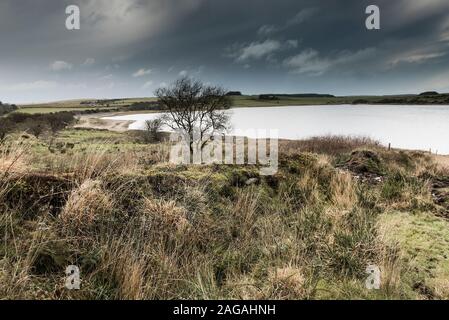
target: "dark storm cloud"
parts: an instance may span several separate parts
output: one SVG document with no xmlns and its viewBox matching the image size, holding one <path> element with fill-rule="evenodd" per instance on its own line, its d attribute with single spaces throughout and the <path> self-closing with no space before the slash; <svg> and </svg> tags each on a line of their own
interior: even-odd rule
<svg viewBox="0 0 449 320">
<path fill-rule="evenodd" d="M 382 94 L 428 90 L 449 91 L 449 4 L 446 0 L 379 0 L 375 1 L 351 0 L 274 0 L 270 1 L 252 0 L 74 0 L 67 1 L 48 0 L 2 0 L 0 4 L 0 99 L 13 102 L 49 100 L 84 97 L 148 96 L 157 87 L 171 81 L 182 74 L 221 84 L 230 89 L 251 93 L 268 92 L 327 92 L 337 94 Z M 81 10 L 81 31 L 69 31 L 65 29 L 65 7 L 71 4 L 77 4 Z M 381 10 L 381 31 L 368 31 L 365 27 L 365 8 L 370 4 L 377 4 Z"/>
</svg>

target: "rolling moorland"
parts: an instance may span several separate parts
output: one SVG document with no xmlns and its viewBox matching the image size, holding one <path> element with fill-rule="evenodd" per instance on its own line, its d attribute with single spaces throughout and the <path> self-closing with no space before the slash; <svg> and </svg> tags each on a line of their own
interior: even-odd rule
<svg viewBox="0 0 449 320">
<path fill-rule="evenodd" d="M 91 110 L 128 108 L 129 102 L 111 100 L 94 107 L 72 101 L 56 105 L 38 106 L 12 111 L 13 125 L 0 139 L 0 298 L 36 299 L 449 299 L 449 158 L 416 151 L 389 150 L 375 141 L 360 137 L 318 137 L 303 141 L 280 141 L 279 172 L 275 176 L 260 177 L 258 166 L 212 165 L 208 166 L 174 165 L 167 163 L 171 144 L 144 131 L 115 132 L 74 128 L 77 122 L 72 113 L 35 114 L 47 109 L 66 111 L 71 108 Z M 80 290 L 67 290 L 64 286 L 67 265 L 79 265 L 82 281 Z M 381 269 L 381 289 L 367 291 L 365 268 L 373 263 Z M 279 97 L 280 103 L 327 99 L 336 103 L 334 97 L 304 98 Z M 236 97 L 240 106 L 261 103 L 257 97 Z M 398 99 L 446 99 L 438 96 L 414 96 Z"/>
<path fill-rule="evenodd" d="M 330 95 L 310 94 L 293 94 L 291 95 L 283 94 L 242 95 L 238 92 L 233 92 L 238 94 L 231 96 L 232 102 L 232 107 L 236 108 L 241 107 L 285 106 L 294 105 L 315 105 L 338 104 L 418 104 L 422 105 L 429 104 L 449 104 L 449 94 L 439 94 L 435 92 L 425 92 L 418 95 L 369 96 L 354 96 L 338 97 Z M 149 111 L 153 110 L 156 103 L 156 98 L 133 98 L 129 99 L 97 100 L 95 99 L 89 100 L 73 100 L 60 102 L 26 105 L 19 105 L 18 111 L 25 113 L 45 113 L 65 111 L 74 111 L 88 113 L 92 110 L 96 112 L 108 112 Z"/>
</svg>

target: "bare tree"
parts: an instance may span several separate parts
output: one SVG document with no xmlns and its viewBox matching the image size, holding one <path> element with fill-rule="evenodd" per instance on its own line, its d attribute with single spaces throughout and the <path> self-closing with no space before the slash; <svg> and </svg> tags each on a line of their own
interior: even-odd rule
<svg viewBox="0 0 449 320">
<path fill-rule="evenodd" d="M 161 133 L 160 131 L 162 127 L 163 123 L 161 118 L 155 118 L 157 119 L 150 120 L 146 120 L 145 123 L 145 133 L 144 137 L 146 142 L 157 142 L 161 140 Z"/>
<path fill-rule="evenodd" d="M 186 76 L 174 82 L 170 87 L 159 88 L 155 93 L 158 98 L 161 105 L 167 112 L 162 118 L 165 125 L 174 130 L 180 130 L 187 135 L 189 143 L 191 160 L 194 152 L 194 143 L 198 143 L 201 151 L 215 134 L 222 133 L 229 128 L 229 117 L 225 110 L 230 108 L 230 100 L 223 88 L 216 86 L 210 86 L 205 84 L 200 81 L 191 79 Z M 199 136 L 195 142 L 195 134 Z"/>
</svg>

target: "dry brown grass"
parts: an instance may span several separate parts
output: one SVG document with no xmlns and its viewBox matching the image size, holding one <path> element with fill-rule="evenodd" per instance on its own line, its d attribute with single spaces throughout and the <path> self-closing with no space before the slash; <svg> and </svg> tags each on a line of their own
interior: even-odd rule
<svg viewBox="0 0 449 320">
<path fill-rule="evenodd" d="M 30 171 L 29 160 L 30 144 L 23 140 L 22 139 L 17 141 L 8 139 L 1 142 L 0 145 L 0 209 L 2 209 L 1 203 L 3 202 L 5 196 L 8 192 L 24 175 Z M 17 182 L 13 182 L 14 179 Z"/>
<path fill-rule="evenodd" d="M 347 210 L 353 208 L 356 204 L 357 200 L 356 189 L 356 183 L 354 179 L 350 173 L 344 172 L 338 172 L 337 174 L 333 175 L 330 184 L 330 188 L 332 191 L 332 203 L 338 208 L 343 210 L 345 209 Z"/>
<path fill-rule="evenodd" d="M 144 203 L 143 211 L 146 217 L 150 218 L 150 224 L 162 224 L 162 226 L 158 226 L 159 229 L 168 228 L 168 230 L 175 230 L 179 232 L 184 232 L 191 226 L 187 218 L 187 213 L 185 209 L 178 206 L 175 201 L 166 201 L 159 199 L 146 199 Z"/>
<path fill-rule="evenodd" d="M 132 152 L 123 154 L 119 157 L 115 154 L 109 152 L 107 149 L 96 148 L 94 149 L 88 150 L 84 153 L 75 155 L 69 163 L 65 170 L 73 173 L 76 179 L 79 183 L 91 179 L 95 179 L 110 174 L 124 174 L 137 171 L 138 165 L 138 160 Z"/>
<path fill-rule="evenodd" d="M 31 147 L 31 143 L 24 139 L 8 139 L 0 143 L 0 181 L 12 176 L 16 175 L 20 175 L 30 171 L 29 160 L 30 151 Z"/>
<path fill-rule="evenodd" d="M 115 299 L 136 300 L 141 300 L 145 298 L 150 298 L 145 294 L 149 291 L 146 274 L 149 272 L 147 264 L 145 260 L 145 256 L 139 256 L 137 251 L 133 248 L 132 243 L 125 238 L 120 239 L 120 241 L 114 240 L 107 243 L 107 249 L 103 258 L 102 267 L 104 273 L 109 273 L 111 278 L 117 282 L 118 286 Z"/>
<path fill-rule="evenodd" d="M 449 173 L 449 156 L 444 156 L 432 155 L 433 159 L 440 168 L 441 170 L 447 172 L 445 173 Z"/>
<path fill-rule="evenodd" d="M 369 141 L 327 137 L 314 139 L 310 142 L 283 142 L 279 172 L 272 180 L 260 177 L 256 167 L 216 166 L 204 167 L 167 165 L 167 145 L 153 145 L 146 150 L 124 152 L 103 148 L 92 148 L 76 154 L 53 154 L 48 157 L 47 170 L 56 176 L 64 174 L 70 181 L 70 188 L 61 211 L 55 210 L 54 216 L 43 213 L 26 219 L 11 206 L 0 222 L 8 252 L 0 260 L 0 291 L 3 296 L 29 298 L 148 299 L 291 299 L 320 298 L 331 291 L 333 298 L 347 298 L 408 297 L 410 285 L 404 277 L 403 271 L 414 272 L 404 267 L 394 246 L 383 242 L 377 224 L 378 215 L 394 208 L 402 210 L 421 210 L 430 204 L 429 185 L 416 174 L 431 167 L 425 158 L 411 158 L 386 150 Z M 341 152 L 349 152 L 367 142 L 387 168 L 384 181 L 378 184 L 356 180 L 351 172 L 336 169 L 335 160 Z M 76 294 L 63 289 L 63 266 L 68 263 L 80 265 L 82 274 L 82 289 Z M 382 268 L 384 281 L 379 294 L 363 291 L 366 265 L 376 263 Z M 258 183 L 251 185 L 235 182 L 242 176 L 258 177 Z M 40 273 L 35 272 L 37 261 L 44 265 Z M 318 155 L 299 151 L 304 149 L 322 153 Z M 22 189 L 29 190 L 24 178 Z"/>
<path fill-rule="evenodd" d="M 280 152 L 286 154 L 293 152 L 307 152 L 331 155 L 333 156 L 349 152 L 357 148 L 366 147 L 377 149 L 382 147 L 379 142 L 368 137 L 348 136 L 337 136 L 334 135 L 330 136 L 312 137 L 308 139 L 296 141 L 280 141 Z"/>
<path fill-rule="evenodd" d="M 285 266 L 287 267 L 278 268 L 270 270 L 268 279 L 270 283 L 271 288 L 270 293 L 267 298 L 276 299 L 297 299 L 305 296 L 305 279 L 300 268 L 292 266 Z"/>
<path fill-rule="evenodd" d="M 88 230 L 97 223 L 102 222 L 106 222 L 109 217 L 110 220 L 113 211 L 114 203 L 113 197 L 101 187 L 101 181 L 97 180 L 85 180 L 79 187 L 72 191 L 59 217 L 64 227 L 72 230 L 76 230 L 82 233 L 86 230 Z"/>
</svg>

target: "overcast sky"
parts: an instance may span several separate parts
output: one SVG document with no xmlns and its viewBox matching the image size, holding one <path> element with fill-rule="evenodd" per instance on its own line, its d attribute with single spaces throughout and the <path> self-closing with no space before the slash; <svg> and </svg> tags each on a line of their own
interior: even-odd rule
<svg viewBox="0 0 449 320">
<path fill-rule="evenodd" d="M 178 77 L 186 75 L 246 93 L 295 93 L 316 92 L 340 95 L 414 93 L 428 90 L 449 91 L 449 0 L 269 0 L 69 0 L 0 0 L 0 101 L 15 103 L 49 101 L 77 98 L 106 98 L 151 96 L 156 88 L 168 84 Z M 370 4 L 377 4 L 381 10 L 381 31 L 368 31 L 365 27 L 365 9 Z M 68 31 L 65 26 L 65 8 L 72 4 L 79 5 L 81 12 L 81 31 Z"/>
</svg>

